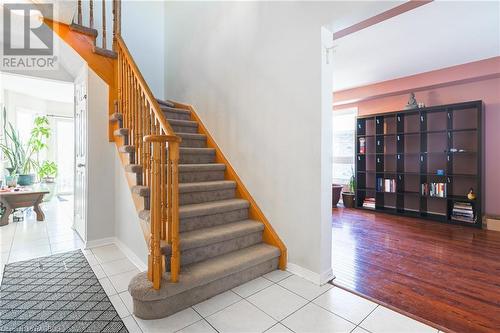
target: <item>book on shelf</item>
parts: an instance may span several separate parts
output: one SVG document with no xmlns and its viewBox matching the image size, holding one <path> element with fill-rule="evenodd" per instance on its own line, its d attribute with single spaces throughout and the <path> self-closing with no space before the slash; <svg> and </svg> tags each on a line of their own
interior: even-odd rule
<svg viewBox="0 0 500 333">
<path fill-rule="evenodd" d="M 445 183 L 424 183 L 422 184 L 421 185 L 421 193 L 423 196 L 438 197 L 445 198 L 447 195 L 447 184 Z"/>
<path fill-rule="evenodd" d="M 468 202 L 455 202 L 453 205 L 452 213 L 451 217 L 453 220 L 470 223 L 475 223 L 476 219 L 473 204 Z"/>
<path fill-rule="evenodd" d="M 379 177 L 378 179 L 377 177 L 377 186 L 376 190 L 379 192 L 385 192 L 392 193 L 396 192 L 396 181 L 395 179 L 387 178 L 383 178 Z"/>
<path fill-rule="evenodd" d="M 363 203 L 363 208 L 375 209 L 375 198 L 365 198 L 364 202 Z"/>
</svg>

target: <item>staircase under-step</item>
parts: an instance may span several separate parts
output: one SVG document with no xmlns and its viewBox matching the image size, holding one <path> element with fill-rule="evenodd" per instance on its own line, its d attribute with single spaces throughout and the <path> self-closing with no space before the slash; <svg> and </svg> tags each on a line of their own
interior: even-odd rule
<svg viewBox="0 0 500 333">
<path fill-rule="evenodd" d="M 198 132 L 198 123 L 192 119 L 190 111 L 176 108 L 169 101 L 159 101 L 162 109 L 169 123 L 178 136 L 182 138 L 180 153 L 179 177 L 181 274 L 178 283 L 171 283 L 168 272 L 170 262 L 166 261 L 167 272 L 163 276 L 160 290 L 153 290 L 145 272 L 141 273 L 130 282 L 129 289 L 134 301 L 134 315 L 144 319 L 155 319 L 167 316 L 260 276 L 278 268 L 280 249 L 262 242 L 264 226 L 262 222 L 249 219 L 249 202 L 236 197 L 236 182 L 225 179 L 226 165 L 215 162 L 215 149 L 207 147 L 207 137 Z M 120 114 L 114 114 L 110 119 L 121 124 L 114 134 L 123 138 L 123 145 L 119 145 L 119 152 L 128 158 L 127 172 L 137 175 L 132 191 L 134 195 L 144 200 L 144 209 L 139 212 L 139 216 L 145 223 L 149 223 L 149 188 L 141 183 L 142 167 L 135 164 L 134 147 L 128 141 L 129 129 L 122 128 Z M 171 252 L 170 246 L 163 243 L 162 250 L 168 259 Z"/>
</svg>

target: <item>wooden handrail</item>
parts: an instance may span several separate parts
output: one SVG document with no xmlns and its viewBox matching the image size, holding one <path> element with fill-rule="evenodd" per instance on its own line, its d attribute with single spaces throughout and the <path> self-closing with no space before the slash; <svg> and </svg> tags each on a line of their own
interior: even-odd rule
<svg viewBox="0 0 500 333">
<path fill-rule="evenodd" d="M 118 95 L 118 109 L 122 116 L 123 127 L 129 130 L 127 142 L 123 142 L 133 146 L 135 163 L 141 166 L 142 172 L 142 184 L 149 187 L 150 203 L 150 231 L 148 249 L 148 277 L 152 283 L 154 289 L 159 289 L 165 266 L 165 259 L 161 249 L 161 241 L 165 242 L 171 246 L 170 271 L 170 282 L 178 282 L 180 273 L 179 226 L 179 203 L 178 170 L 181 138 L 175 135 L 157 101 L 143 77 L 120 34 L 116 32 L 114 49 L 117 53 L 116 72 L 116 83 Z"/>
</svg>

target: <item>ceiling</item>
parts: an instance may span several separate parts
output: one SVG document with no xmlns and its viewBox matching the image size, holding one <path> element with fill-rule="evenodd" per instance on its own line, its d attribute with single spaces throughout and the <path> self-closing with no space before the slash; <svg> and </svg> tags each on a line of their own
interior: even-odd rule
<svg viewBox="0 0 500 333">
<path fill-rule="evenodd" d="M 334 69 L 333 90 L 338 91 L 425 72 L 493 57 L 500 55 L 500 1 L 435 1 L 375 25 L 334 41 L 335 49 L 333 57 Z"/>
<path fill-rule="evenodd" d="M 74 87 L 72 82 L 65 82 L 50 80 L 28 76 L 23 76 L 14 74 L 10 74 L 3 72 L 5 73 L 0 73 L 0 88 L 46 100 L 68 103 L 74 103 Z"/>
</svg>

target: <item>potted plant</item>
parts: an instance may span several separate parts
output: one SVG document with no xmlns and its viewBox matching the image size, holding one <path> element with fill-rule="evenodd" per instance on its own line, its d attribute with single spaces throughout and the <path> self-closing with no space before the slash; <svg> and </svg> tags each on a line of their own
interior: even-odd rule
<svg viewBox="0 0 500 333">
<path fill-rule="evenodd" d="M 351 176 L 349 180 L 348 187 L 348 192 L 344 191 L 342 192 L 342 196 L 344 207 L 349 208 L 354 208 L 355 206 L 355 192 L 356 182 L 354 172 L 351 166 Z"/>
<path fill-rule="evenodd" d="M 56 186 L 55 179 L 56 175 L 57 177 L 58 168 L 56 163 L 51 161 L 45 160 L 40 166 L 38 171 L 38 175 L 41 182 L 41 188 L 45 189 L 50 193 L 44 196 L 44 201 L 50 201 L 54 195 Z"/>
<path fill-rule="evenodd" d="M 24 186 L 31 185 L 35 182 L 37 173 L 39 168 L 38 156 L 40 152 L 47 147 L 46 142 L 50 136 L 50 130 L 48 118 L 44 116 L 35 117 L 34 126 L 29 139 L 26 145 L 22 143 L 19 132 L 14 129 L 13 125 L 9 122 L 7 127 L 6 118 L 6 111 L 4 107 L 4 123 L 5 143 L 0 143 L 0 148 L 10 165 L 9 169 L 9 177 L 17 176 L 17 184 Z"/>
</svg>

